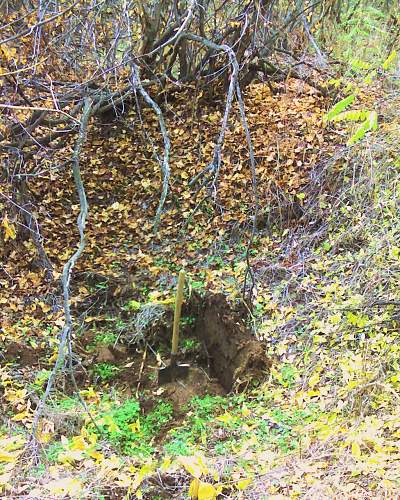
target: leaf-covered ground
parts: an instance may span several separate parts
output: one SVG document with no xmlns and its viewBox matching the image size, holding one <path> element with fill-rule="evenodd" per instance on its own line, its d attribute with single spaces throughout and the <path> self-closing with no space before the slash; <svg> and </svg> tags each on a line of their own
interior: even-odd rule
<svg viewBox="0 0 400 500">
<path fill-rule="evenodd" d="M 192 397 L 178 417 L 161 392 L 152 394 L 155 403 L 148 409 L 140 408 L 134 386 L 129 394 L 109 361 L 100 361 L 80 379 L 81 394 L 98 426 L 97 430 L 67 383 L 51 399 L 40 428 L 41 447 L 35 451 L 27 442 L 34 410 L 55 359 L 62 315 L 57 291 L 35 264 L 36 252 L 31 241 L 13 242 L 13 213 L 3 223 L 8 259 L 2 267 L 1 327 L 2 355 L 0 396 L 3 409 L 0 443 L 0 486 L 3 496 L 39 498 L 200 498 L 396 498 L 400 495 L 399 328 L 399 179 L 400 92 L 390 73 L 359 89 L 354 107 L 377 110 L 380 128 L 351 149 L 344 146 L 351 132 L 344 126 L 323 124 L 323 115 L 332 104 L 323 100 L 312 88 L 291 79 L 273 96 L 266 85 L 251 85 L 245 100 L 254 143 L 263 219 L 250 257 L 257 281 L 257 298 L 249 322 L 256 335 L 266 343 L 273 365 L 268 380 L 240 394 Z M 208 164 L 221 117 L 217 96 L 196 96 L 191 89 L 175 96 L 173 108 L 165 98 L 165 110 L 173 142 L 171 195 L 158 234 L 151 233 L 160 190 L 159 169 L 148 138 L 157 136 L 157 122 L 145 111 L 145 135 L 133 109 L 130 123 L 97 124 L 88 141 L 82 166 L 90 207 L 87 250 L 75 273 L 72 294 L 76 318 L 76 355 L 82 360 L 91 351 L 112 345 L 121 331 L 125 336 L 142 304 L 173 301 L 174 275 L 183 264 L 188 269 L 193 289 L 224 291 L 232 302 L 241 300 L 249 217 L 253 204 L 246 146 L 238 117 L 230 123 L 218 191 L 218 208 L 187 182 Z M 47 252 L 59 273 L 77 243 L 75 220 L 78 211 L 68 162 L 69 150 L 61 150 L 58 165 L 49 165 L 48 173 L 31 186 Z M 192 115 L 183 105 L 192 96 Z"/>
</svg>

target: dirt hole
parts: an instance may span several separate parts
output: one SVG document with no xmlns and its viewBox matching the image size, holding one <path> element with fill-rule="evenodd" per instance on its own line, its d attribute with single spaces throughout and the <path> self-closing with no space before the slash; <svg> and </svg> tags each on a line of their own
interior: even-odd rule
<svg viewBox="0 0 400 500">
<path fill-rule="evenodd" d="M 179 363 L 188 363 L 190 367 L 188 377 L 183 380 L 178 379 L 163 386 L 158 386 L 157 375 L 160 367 L 159 358 L 152 347 L 141 349 L 137 344 L 133 347 L 122 342 L 112 345 L 97 345 L 91 350 L 87 347 L 92 345 L 96 332 L 88 331 L 76 342 L 74 347 L 82 362 L 77 364 L 75 376 L 80 387 L 84 387 L 91 384 L 120 388 L 127 397 L 138 397 L 143 413 L 151 411 L 156 403 L 161 399 L 172 403 L 177 418 L 186 412 L 185 406 L 193 397 L 216 396 L 225 395 L 233 390 L 238 392 L 264 380 L 269 372 L 271 363 L 265 353 L 265 345 L 256 339 L 246 326 L 245 315 L 233 309 L 228 303 L 224 294 L 192 294 L 182 313 L 193 320 L 189 324 L 183 325 L 179 356 Z M 13 342 L 4 353 L 7 360 L 19 360 L 19 364 L 26 367 L 38 364 L 38 352 Z M 162 361 L 168 366 L 172 326 L 172 314 L 170 311 L 162 327 L 153 329 L 152 336 L 163 346 Z M 197 349 L 185 350 L 185 344 L 196 345 Z M 102 366 L 109 369 L 110 373 L 101 371 Z M 151 343 L 149 338 L 148 346 L 156 346 Z"/>
</svg>

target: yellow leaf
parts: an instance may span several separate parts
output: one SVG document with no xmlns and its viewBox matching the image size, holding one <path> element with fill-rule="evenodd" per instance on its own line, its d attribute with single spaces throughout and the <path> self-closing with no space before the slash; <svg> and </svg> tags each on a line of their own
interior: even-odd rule
<svg viewBox="0 0 400 500">
<path fill-rule="evenodd" d="M 31 414 L 26 410 L 23 411 L 13 416 L 11 420 L 15 421 L 17 422 L 22 421 L 31 416 Z"/>
<path fill-rule="evenodd" d="M 198 498 L 199 482 L 200 484 L 199 479 L 195 478 L 191 481 L 189 489 L 189 495 L 192 499 L 196 499 Z"/>
<path fill-rule="evenodd" d="M 74 477 L 69 477 L 61 479 L 54 480 L 47 484 L 46 487 L 52 495 L 68 495 L 72 497 L 77 497 L 80 493 L 82 489 L 82 482 Z"/>
<path fill-rule="evenodd" d="M 9 437 L 0 439 L 0 450 L 3 449 L 7 451 L 11 451 L 16 450 L 20 448 L 26 443 L 26 439 L 22 436 L 20 435 L 16 435 L 18 436 Z"/>
<path fill-rule="evenodd" d="M 16 239 L 16 235 L 15 226 L 11 223 L 9 222 L 7 214 L 6 214 L 3 219 L 2 224 L 4 228 L 5 236 L 4 234 L 4 239 L 6 242 L 9 238 L 14 240 Z"/>
<path fill-rule="evenodd" d="M 183 466 L 192 476 L 196 478 L 200 478 L 202 474 L 208 474 L 208 468 L 201 456 L 190 456 L 188 457 L 179 457 L 179 461 Z"/>
<path fill-rule="evenodd" d="M 104 454 L 100 452 L 96 451 L 91 451 L 89 454 L 89 456 L 99 462 L 100 460 L 100 462 L 104 460 Z"/>
<path fill-rule="evenodd" d="M 243 406 L 241 412 L 242 410 L 242 413 L 244 417 L 248 417 L 251 413 L 251 411 L 245 406 Z"/>
<path fill-rule="evenodd" d="M 39 302 L 39 305 L 44 313 L 46 313 L 50 311 L 51 309 L 52 308 L 48 305 L 42 302 Z"/>
<path fill-rule="evenodd" d="M 209 483 L 204 482 L 200 482 L 199 484 L 198 491 L 198 500 L 212 500 L 216 499 L 217 495 L 217 491 L 213 485 Z"/>
<path fill-rule="evenodd" d="M 310 378 L 308 382 L 309 387 L 311 388 L 315 387 L 315 385 L 319 382 L 320 378 L 320 377 L 318 373 L 314 373 Z"/>
<path fill-rule="evenodd" d="M 17 54 L 17 49 L 13 47 L 8 47 L 2 46 L 0 49 L 0 55 L 3 55 L 6 61 L 11 61 L 16 58 Z"/>
<path fill-rule="evenodd" d="M 162 464 L 161 465 L 161 469 L 164 471 L 168 470 L 171 465 L 172 462 L 170 457 L 168 456 L 167 455 L 164 459 Z"/>
<path fill-rule="evenodd" d="M 131 491 L 136 491 L 139 487 L 146 476 L 150 475 L 155 469 L 156 467 L 154 463 L 150 462 L 151 463 L 144 464 L 141 468 L 136 476 L 135 480 L 132 483 L 131 487 Z M 138 497 L 138 492 L 136 492 L 136 496 Z"/>
<path fill-rule="evenodd" d="M 133 423 L 128 425 L 129 429 L 134 433 L 136 433 L 140 432 L 140 420 L 138 419 Z"/>
<path fill-rule="evenodd" d="M 253 479 L 243 479 L 237 482 L 237 487 L 239 490 L 243 490 L 245 489 L 251 484 L 252 480 Z"/>
<path fill-rule="evenodd" d="M 121 461 L 118 457 L 117 455 L 113 454 L 108 458 L 106 459 L 102 462 L 102 465 L 104 468 L 113 470 L 115 469 L 119 469 L 121 465 Z"/>
<path fill-rule="evenodd" d="M 75 436 L 72 438 L 72 442 L 70 448 L 72 450 L 78 450 L 83 451 L 87 449 L 88 447 L 88 445 L 81 435 L 77 436 Z"/>
<path fill-rule="evenodd" d="M 232 423 L 233 420 L 234 422 L 234 418 L 230 413 L 226 412 L 226 413 L 215 418 L 218 420 L 226 424 Z"/>
<path fill-rule="evenodd" d="M 67 463 L 72 463 L 76 461 L 81 461 L 85 459 L 86 457 L 83 451 L 79 450 L 68 450 L 64 452 L 63 452 L 58 455 L 57 461 L 64 464 Z"/>
<path fill-rule="evenodd" d="M 16 459 L 16 458 L 15 454 L 10 453 L 3 451 L 0 450 L 0 463 L 14 462 Z"/>
<path fill-rule="evenodd" d="M 39 442 L 43 444 L 49 443 L 53 436 L 53 433 L 51 432 L 47 432 L 39 430 L 37 433 L 37 437 Z"/>
<path fill-rule="evenodd" d="M 351 451 L 353 456 L 358 459 L 361 457 L 361 451 L 359 443 L 355 441 L 353 441 L 351 447 Z"/>
</svg>

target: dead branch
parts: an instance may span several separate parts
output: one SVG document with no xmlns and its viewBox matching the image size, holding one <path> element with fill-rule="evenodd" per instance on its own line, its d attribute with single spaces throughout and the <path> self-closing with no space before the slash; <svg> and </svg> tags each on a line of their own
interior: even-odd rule
<svg viewBox="0 0 400 500">
<path fill-rule="evenodd" d="M 214 51 L 221 52 L 225 52 L 228 56 L 232 71 L 231 70 L 230 81 L 227 93 L 225 109 L 219 135 L 214 149 L 213 158 L 209 165 L 192 179 L 190 180 L 189 185 L 194 185 L 211 171 L 212 177 L 212 182 L 211 186 L 214 193 L 214 199 L 216 194 L 216 184 L 218 177 L 221 164 L 221 156 L 222 148 L 228 123 L 228 119 L 231 111 L 234 94 L 236 88 L 239 72 L 239 66 L 234 52 L 230 46 L 226 45 L 220 45 L 194 34 L 185 33 L 181 36 L 198 42 L 206 47 Z M 207 182 L 205 178 L 204 184 Z"/>
<path fill-rule="evenodd" d="M 157 210 L 153 228 L 156 232 L 160 223 L 161 216 L 165 202 L 168 193 L 169 185 L 170 172 L 169 159 L 171 146 L 169 137 L 161 109 L 155 101 L 150 96 L 144 88 L 141 82 L 139 72 L 137 65 L 133 64 L 131 76 L 132 84 L 134 91 L 138 91 L 142 96 L 148 105 L 153 109 L 157 116 L 163 138 L 164 146 L 164 152 L 162 161 L 155 152 L 155 154 L 160 164 L 162 175 L 162 189 L 159 204 Z"/>
<path fill-rule="evenodd" d="M 65 350 L 67 346 L 70 358 L 71 358 L 72 348 L 72 318 L 70 306 L 70 294 L 69 289 L 72 271 L 74 266 L 84 250 L 86 242 L 85 233 L 85 227 L 88 210 L 88 205 L 81 175 L 79 158 L 86 139 L 87 129 L 92 109 L 92 101 L 87 98 L 84 104 L 84 108 L 81 120 L 79 134 L 77 139 L 72 157 L 72 168 L 74 180 L 80 203 L 80 212 L 77 221 L 80 236 L 80 240 L 78 248 L 72 255 L 64 266 L 61 281 L 63 292 L 63 303 L 65 323 L 60 336 L 57 359 L 55 363 L 50 376 L 43 396 L 41 399 L 36 411 L 32 426 L 32 438 L 36 440 L 38 428 L 38 425 L 47 401 L 52 389 L 58 372 L 64 363 L 66 354 Z"/>
<path fill-rule="evenodd" d="M 75 122 L 79 123 L 79 121 L 71 115 L 67 113 L 60 109 L 56 109 L 41 107 L 34 107 L 22 106 L 7 104 L 0 104 L 0 108 L 5 109 L 12 109 L 24 111 L 39 111 L 47 113 L 52 113 L 50 112 L 61 114 L 65 116 Z"/>
</svg>

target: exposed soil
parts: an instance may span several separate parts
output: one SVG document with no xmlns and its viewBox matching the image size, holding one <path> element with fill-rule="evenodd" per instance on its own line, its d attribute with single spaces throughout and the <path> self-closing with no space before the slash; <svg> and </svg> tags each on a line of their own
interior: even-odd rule
<svg viewBox="0 0 400 500">
<path fill-rule="evenodd" d="M 190 401 L 195 396 L 203 397 L 208 394 L 217 395 L 223 395 L 227 393 L 217 379 L 213 379 L 208 376 L 204 369 L 191 365 L 187 379 L 179 380 L 166 384 L 163 388 L 165 392 L 163 392 L 163 397 L 168 400 L 171 401 L 178 415 L 185 411 L 184 405 Z"/>
<path fill-rule="evenodd" d="M 2 354 L 6 361 L 14 362 L 18 361 L 22 367 L 27 367 L 38 365 L 41 358 L 43 354 L 43 350 L 39 348 L 33 348 L 21 343 L 15 342 L 10 342 L 6 347 Z"/>
<path fill-rule="evenodd" d="M 78 384 L 84 386 L 88 383 L 115 386 L 128 397 L 138 397 L 144 414 L 150 412 L 160 399 L 171 402 L 174 409 L 174 423 L 185 418 L 187 404 L 194 396 L 223 395 L 233 390 L 244 390 L 250 383 L 262 381 L 268 372 L 271 364 L 265 353 L 265 346 L 255 338 L 247 328 L 242 314 L 231 307 L 223 294 L 201 296 L 193 294 L 190 301 L 186 304 L 185 311 L 196 318 L 195 325 L 189 329 L 187 325 L 182 330 L 183 338 L 197 338 L 202 345 L 197 350 L 180 353 L 180 361 L 189 365 L 188 377 L 159 386 L 157 379 L 158 371 L 161 366 L 152 349 L 136 350 L 133 346 L 120 344 L 93 346 L 95 331 L 88 331 L 76 341 L 74 347 L 81 360 L 75 367 L 75 377 Z M 5 349 L 3 355 L 7 361 L 17 361 L 21 367 L 26 368 L 38 364 L 42 351 L 12 341 Z M 76 427 L 76 415 L 63 414 L 57 416 L 48 414 L 47 418 L 53 422 L 56 429 L 63 428 L 59 421 L 63 421 L 68 427 Z M 115 374 L 108 380 L 101 379 L 94 368 L 102 363 L 116 366 Z M 166 330 L 172 331 L 172 318 L 167 317 L 171 325 L 162 323 L 159 338 L 160 346 L 169 349 L 169 342 L 164 335 Z M 163 356 L 163 363 L 168 366 L 167 356 Z"/>
<path fill-rule="evenodd" d="M 227 302 L 226 297 L 222 294 L 210 294 L 205 297 L 194 296 L 194 302 L 197 320 L 195 334 L 201 340 L 206 350 L 209 361 L 211 374 L 217 378 L 224 389 L 228 392 L 235 388 L 236 390 L 245 389 L 251 382 L 263 380 L 269 371 L 272 362 L 266 357 L 264 345 L 254 337 L 246 327 L 241 315 L 232 309 Z"/>
</svg>

